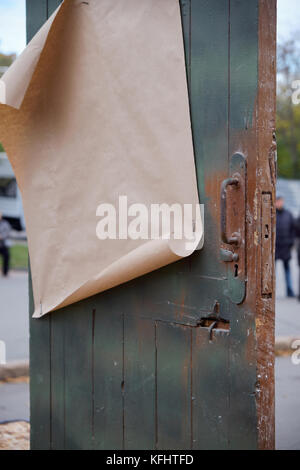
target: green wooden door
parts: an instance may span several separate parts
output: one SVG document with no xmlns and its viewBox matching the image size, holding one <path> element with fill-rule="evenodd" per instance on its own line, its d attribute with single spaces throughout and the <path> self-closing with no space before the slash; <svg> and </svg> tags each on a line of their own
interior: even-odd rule
<svg viewBox="0 0 300 470">
<path fill-rule="evenodd" d="M 274 189 L 276 144 L 274 135 L 275 93 L 275 50 L 276 0 L 181 0 L 193 133 L 200 198 L 205 205 L 205 248 L 189 258 L 42 318 L 31 322 L 31 444 L 33 449 L 237 449 L 273 448 L 274 444 L 274 386 L 273 369 L 274 293 L 273 270 L 274 220 Z M 56 0 L 27 0 L 27 30 L 29 40 L 60 2 Z M 241 229 L 243 241 L 238 248 L 222 241 L 220 223 L 228 218 L 226 231 Z M 222 213 L 220 200 L 223 181 L 238 171 L 243 178 L 242 193 L 231 185 L 224 187 Z M 228 262 L 231 250 L 237 251 L 240 260 Z M 224 201 L 228 207 L 224 215 Z"/>
</svg>

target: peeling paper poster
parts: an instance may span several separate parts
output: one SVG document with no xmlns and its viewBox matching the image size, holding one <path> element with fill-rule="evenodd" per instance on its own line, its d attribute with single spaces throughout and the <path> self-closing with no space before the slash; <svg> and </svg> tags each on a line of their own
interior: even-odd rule
<svg viewBox="0 0 300 470">
<path fill-rule="evenodd" d="M 179 0 L 125 0 L 91 0 L 87 1 L 66 0 L 35 36 L 23 53 L 5 74 L 0 83 L 0 138 L 11 162 L 22 194 L 27 228 L 35 307 L 34 318 L 47 313 L 118 285 L 190 255 L 201 245 L 203 229 L 199 205 L 192 139 Z"/>
</svg>

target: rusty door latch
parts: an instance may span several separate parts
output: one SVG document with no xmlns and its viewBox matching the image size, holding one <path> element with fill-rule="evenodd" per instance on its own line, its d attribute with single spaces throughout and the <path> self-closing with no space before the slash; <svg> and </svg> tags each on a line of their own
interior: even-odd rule
<svg viewBox="0 0 300 470">
<path fill-rule="evenodd" d="M 247 171 L 246 158 L 241 153 L 237 153 L 232 156 L 230 164 L 230 177 L 223 181 L 221 188 L 221 211 L 220 218 L 221 228 L 221 243 L 227 247 L 221 246 L 220 255 L 222 261 L 229 264 L 228 274 L 229 290 L 229 295 L 232 301 L 237 304 L 242 303 L 245 297 L 246 289 L 246 250 L 245 246 L 246 224 L 246 181 Z"/>
<path fill-rule="evenodd" d="M 233 233 L 229 238 L 227 232 L 227 190 L 229 186 L 235 187 L 237 191 L 242 187 L 241 175 L 238 173 L 231 178 L 226 179 L 222 184 L 221 193 L 221 235 L 222 241 L 226 244 L 232 245 L 239 246 L 241 241 L 241 237 L 240 232 Z"/>
</svg>

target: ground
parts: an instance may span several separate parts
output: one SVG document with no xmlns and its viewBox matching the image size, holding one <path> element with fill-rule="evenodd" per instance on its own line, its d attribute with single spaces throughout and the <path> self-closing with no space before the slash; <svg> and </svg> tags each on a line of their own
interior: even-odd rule
<svg viewBox="0 0 300 470">
<path fill-rule="evenodd" d="M 294 365 L 290 357 L 276 357 L 276 390 L 276 448 L 284 450 L 300 450 L 300 425 L 299 414 L 300 392 L 300 365 Z M 279 261 L 276 271 L 277 279 L 276 319 L 276 337 L 300 337 L 300 302 L 296 299 L 285 299 L 285 289 L 283 271 L 283 267 Z M 296 253 L 294 253 L 291 265 L 294 291 L 298 296 L 298 269 Z"/>
<path fill-rule="evenodd" d="M 18 269 L 27 270 L 28 264 L 28 249 L 26 244 L 19 244 L 17 243 L 12 246 L 10 252 L 11 250 L 11 268 L 14 269 Z"/>
<path fill-rule="evenodd" d="M 17 270 L 21 270 L 26 271 L 28 268 L 28 250 L 27 243 L 21 240 L 19 241 L 14 241 L 13 244 L 10 248 L 10 256 L 11 254 L 10 263 L 11 269 Z M 0 268 L 2 268 L 2 257 L 0 260 Z"/>
<path fill-rule="evenodd" d="M 0 450 L 29 450 L 29 423 L 23 422 L 12 422 L 0 426 Z"/>
<path fill-rule="evenodd" d="M 0 320 L 0 340 L 5 341 L 6 347 L 6 357 L 7 361 L 11 361 L 28 359 L 29 355 L 29 328 L 28 305 L 28 274 L 25 272 L 19 272 L 11 271 L 8 278 L 0 277 L 0 297 L 1 301 Z"/>
<path fill-rule="evenodd" d="M 300 365 L 296 366 L 293 364 L 290 358 L 278 357 L 276 360 L 276 367 L 275 371 L 276 375 L 276 410 L 275 414 L 276 418 L 276 448 L 279 450 L 300 450 L 300 428 L 299 411 L 300 389 Z"/>
<path fill-rule="evenodd" d="M 23 379 L 15 382 L 1 383 L 0 381 L 0 423 L 14 421 L 29 421 L 29 383 L 28 379 L 24 378 Z"/>
<path fill-rule="evenodd" d="M 12 272 L 8 279 L 0 278 L 0 297 L 2 301 L 0 319 L 0 340 L 5 340 L 7 347 L 7 360 L 23 360 L 28 358 L 28 295 L 27 291 L 28 277 L 25 272 Z M 290 356 L 276 358 L 276 449 L 287 449 L 300 450 L 300 422 L 299 418 L 300 384 L 300 365 L 294 365 Z M 29 425 L 25 422 L 29 420 L 29 386 L 26 381 L 22 380 L 0 385 L 0 423 L 17 420 L 20 422 L 8 425 L 0 425 L 0 450 L 5 445 L 16 446 L 13 448 L 28 448 Z M 297 299 L 285 299 L 284 294 L 284 284 L 282 267 L 279 263 L 277 267 L 276 332 L 276 336 L 295 336 L 300 338 L 300 304 Z M 298 280 L 298 267 L 294 256 L 292 266 L 292 273 L 294 288 L 297 292 Z"/>
</svg>

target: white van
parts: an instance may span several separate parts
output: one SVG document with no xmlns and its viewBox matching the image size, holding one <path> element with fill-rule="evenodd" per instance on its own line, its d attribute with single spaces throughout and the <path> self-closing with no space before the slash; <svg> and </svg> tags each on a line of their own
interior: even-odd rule
<svg viewBox="0 0 300 470">
<path fill-rule="evenodd" d="M 8 159 L 5 153 L 0 152 L 0 211 L 5 219 L 7 219 L 16 230 L 25 230 L 25 223 L 24 214 L 21 196 L 12 168 Z"/>
</svg>

